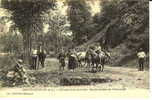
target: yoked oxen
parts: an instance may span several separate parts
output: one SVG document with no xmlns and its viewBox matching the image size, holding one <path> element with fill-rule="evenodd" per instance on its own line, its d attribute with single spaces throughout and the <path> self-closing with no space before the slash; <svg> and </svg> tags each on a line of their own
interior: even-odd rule
<svg viewBox="0 0 152 100">
<path fill-rule="evenodd" d="M 104 64 L 111 59 L 110 54 L 110 52 L 103 51 L 97 52 L 94 50 L 89 49 L 89 50 L 81 52 L 77 52 L 76 54 L 78 61 L 78 66 L 81 67 L 85 67 L 86 65 L 87 68 L 91 68 L 92 66 L 92 70 L 93 72 L 95 68 L 96 71 L 103 71 L 104 69 Z"/>
<path fill-rule="evenodd" d="M 102 51 L 98 52 L 94 51 L 91 53 L 92 61 L 92 70 L 93 72 L 95 67 L 96 71 L 103 71 L 104 69 L 104 65 L 106 60 L 108 59 L 109 61 L 110 57 L 110 53 L 105 51 Z"/>
</svg>

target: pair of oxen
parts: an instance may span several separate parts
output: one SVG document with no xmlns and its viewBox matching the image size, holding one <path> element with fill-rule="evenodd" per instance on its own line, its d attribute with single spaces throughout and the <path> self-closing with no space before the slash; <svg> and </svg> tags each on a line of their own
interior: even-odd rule
<svg viewBox="0 0 152 100">
<path fill-rule="evenodd" d="M 96 70 L 97 71 L 103 71 L 104 69 L 104 67 L 105 63 L 111 59 L 110 54 L 109 52 L 103 51 L 96 52 L 95 50 L 90 51 L 92 50 L 84 52 L 78 52 L 77 55 L 78 62 L 78 66 L 81 67 L 85 66 L 89 68 L 92 68 L 92 71 Z"/>
</svg>

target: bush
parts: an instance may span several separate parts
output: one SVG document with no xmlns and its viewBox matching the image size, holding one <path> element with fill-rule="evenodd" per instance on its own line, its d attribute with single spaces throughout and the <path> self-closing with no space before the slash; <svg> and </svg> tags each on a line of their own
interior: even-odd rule
<svg viewBox="0 0 152 100">
<path fill-rule="evenodd" d="M 14 62 L 15 58 L 14 55 L 8 55 L 6 56 L 0 56 L 0 70 L 8 70 L 12 68 L 15 63 Z"/>
<path fill-rule="evenodd" d="M 126 43 L 126 45 L 128 49 L 136 50 L 141 47 L 144 48 L 148 53 L 149 43 L 149 21 L 148 1 L 142 0 L 103 0 L 101 4 L 102 9 L 100 13 L 101 14 L 96 15 L 95 18 L 98 22 L 96 21 L 98 25 L 100 30 L 104 29 L 104 28 L 109 25 L 108 31 L 104 33 L 106 34 L 105 35 L 106 45 L 111 46 L 109 47 L 114 48 L 116 47 L 122 43 Z M 112 21 L 113 21 L 116 20 L 116 22 L 111 25 Z M 104 27 L 102 27 L 103 25 Z"/>
<path fill-rule="evenodd" d="M 23 40 L 22 42 L 22 36 L 17 34 L 7 33 L 2 35 L 1 34 L 0 39 L 1 51 L 6 52 L 16 53 L 17 51 L 17 53 L 21 51 L 23 47 L 23 42 L 22 44 Z"/>
</svg>

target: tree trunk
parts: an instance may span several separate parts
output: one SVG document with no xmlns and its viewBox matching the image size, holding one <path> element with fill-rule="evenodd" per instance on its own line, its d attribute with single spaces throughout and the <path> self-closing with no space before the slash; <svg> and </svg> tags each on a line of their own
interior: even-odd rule
<svg viewBox="0 0 152 100">
<path fill-rule="evenodd" d="M 23 60 L 25 64 L 30 65 L 30 59 L 31 45 L 31 40 L 30 35 L 29 37 L 27 33 L 24 38 L 24 43 L 23 41 L 24 49 L 24 55 L 22 56 L 24 56 Z"/>
</svg>

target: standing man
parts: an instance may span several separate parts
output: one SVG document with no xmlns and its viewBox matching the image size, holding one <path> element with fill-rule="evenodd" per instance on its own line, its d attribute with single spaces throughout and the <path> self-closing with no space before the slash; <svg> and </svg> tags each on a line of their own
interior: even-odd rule
<svg viewBox="0 0 152 100">
<path fill-rule="evenodd" d="M 38 51 L 39 50 L 33 49 L 32 50 L 32 60 L 33 64 L 32 62 L 33 69 L 35 69 L 36 71 L 37 63 Z"/>
<path fill-rule="evenodd" d="M 60 64 L 61 64 L 59 69 L 61 70 L 62 67 L 64 71 L 65 64 L 65 60 L 66 56 L 64 50 L 62 48 L 61 51 L 58 56 L 58 57 Z"/>
<path fill-rule="evenodd" d="M 144 61 L 146 57 L 146 55 L 142 48 L 140 48 L 138 53 L 137 54 L 138 57 L 139 69 L 137 70 L 142 71 L 144 70 Z"/>
<path fill-rule="evenodd" d="M 39 60 L 43 68 L 45 67 L 44 64 L 46 56 L 46 52 L 44 48 L 45 47 L 40 46 L 40 49 L 38 54 L 39 58 Z"/>
</svg>

